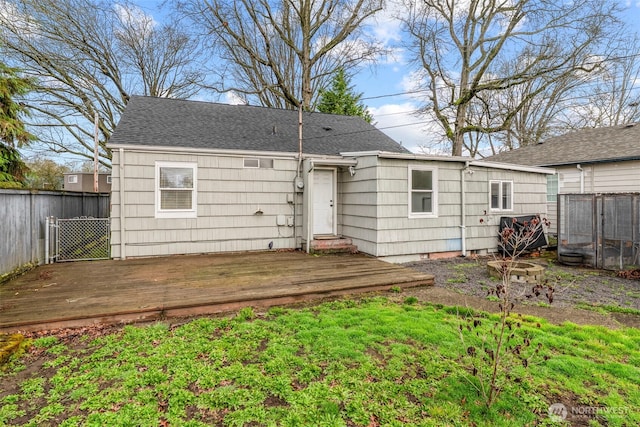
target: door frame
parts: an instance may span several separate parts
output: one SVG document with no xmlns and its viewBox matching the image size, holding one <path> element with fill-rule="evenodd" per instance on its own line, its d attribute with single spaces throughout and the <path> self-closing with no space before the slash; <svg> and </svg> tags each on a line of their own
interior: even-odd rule
<svg viewBox="0 0 640 427">
<path fill-rule="evenodd" d="M 314 175 L 316 171 L 331 172 L 332 190 L 332 198 L 333 202 L 332 211 L 332 235 L 337 235 L 337 217 L 338 219 L 337 210 L 337 168 L 333 167 L 316 167 L 312 170 Z M 312 194 L 311 199 L 311 211 L 312 213 L 310 226 L 312 231 L 311 236 L 313 239 L 317 235 L 323 235 L 321 234 L 317 234 L 314 229 L 315 225 L 315 203 L 316 203 L 314 195 Z M 315 187 L 315 174 L 312 178 L 313 186 Z M 313 187 L 313 193 L 317 190 Z"/>
</svg>

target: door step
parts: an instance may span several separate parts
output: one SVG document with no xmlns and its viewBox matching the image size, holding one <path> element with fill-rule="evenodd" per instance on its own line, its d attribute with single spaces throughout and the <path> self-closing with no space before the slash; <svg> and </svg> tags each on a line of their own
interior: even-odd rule
<svg viewBox="0 0 640 427">
<path fill-rule="evenodd" d="M 351 238 L 341 238 L 337 237 L 329 238 L 325 236 L 316 236 L 315 240 L 312 240 L 309 248 L 311 254 L 324 254 L 347 253 L 354 254 L 358 252 L 357 246 L 353 245 Z"/>
</svg>

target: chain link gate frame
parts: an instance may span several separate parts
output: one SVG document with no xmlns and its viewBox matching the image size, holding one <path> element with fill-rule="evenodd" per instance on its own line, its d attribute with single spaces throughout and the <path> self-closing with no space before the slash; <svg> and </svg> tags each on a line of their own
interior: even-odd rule
<svg viewBox="0 0 640 427">
<path fill-rule="evenodd" d="M 45 228 L 45 260 L 47 264 L 53 262 L 97 260 L 110 258 L 110 218 L 102 218 L 83 217 L 68 219 L 61 219 L 47 216 Z"/>
</svg>

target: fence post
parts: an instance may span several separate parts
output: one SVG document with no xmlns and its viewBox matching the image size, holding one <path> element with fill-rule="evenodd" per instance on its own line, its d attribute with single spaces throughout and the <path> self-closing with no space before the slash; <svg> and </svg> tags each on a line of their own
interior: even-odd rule
<svg viewBox="0 0 640 427">
<path fill-rule="evenodd" d="M 45 264 L 49 264 L 49 241 L 50 237 L 49 222 L 49 217 L 47 216 L 45 220 Z"/>
</svg>

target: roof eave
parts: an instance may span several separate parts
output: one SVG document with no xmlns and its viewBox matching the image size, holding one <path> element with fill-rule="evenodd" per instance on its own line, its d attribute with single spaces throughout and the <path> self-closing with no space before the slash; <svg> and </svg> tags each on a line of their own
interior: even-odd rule
<svg viewBox="0 0 640 427">
<path fill-rule="evenodd" d="M 126 151 L 146 152 L 167 153 L 204 154 L 209 154 L 213 155 L 217 154 L 224 155 L 249 156 L 264 156 L 288 158 L 298 158 L 298 152 L 259 151 L 255 150 L 243 150 L 217 149 L 186 147 L 166 146 L 137 145 L 133 144 L 114 144 L 108 143 L 107 147 L 113 150 L 122 148 Z"/>
<path fill-rule="evenodd" d="M 636 161 L 640 160 L 640 156 L 625 156 L 627 157 L 610 158 L 604 159 L 584 160 L 572 161 L 557 163 L 552 163 L 541 165 L 539 166 L 546 167 L 556 167 L 560 166 L 581 165 L 591 164 L 608 163 L 614 163 L 628 161 Z"/>
<path fill-rule="evenodd" d="M 530 166 L 520 165 L 508 163 L 502 163 L 485 161 L 479 160 L 475 160 L 470 162 L 470 166 L 484 167 L 489 168 L 509 170 L 545 174 L 551 175 L 556 173 L 555 169 L 547 167 L 537 166 Z"/>
<path fill-rule="evenodd" d="M 340 153 L 344 156 L 352 156 L 356 157 L 371 156 L 376 156 L 381 158 L 407 160 L 435 161 L 446 162 L 450 162 L 467 163 L 472 166 L 508 170 L 546 174 L 555 174 L 555 170 L 550 168 L 534 166 L 528 166 L 506 163 L 490 162 L 478 160 L 474 160 L 470 157 L 458 156 L 439 156 L 405 153 L 398 153 L 375 151 L 369 152 L 362 152 Z"/>
<path fill-rule="evenodd" d="M 468 162 L 473 160 L 472 158 L 459 156 L 441 156 L 427 155 L 412 153 L 389 152 L 385 151 L 366 151 L 362 152 L 341 152 L 342 156 L 360 157 L 371 156 L 376 156 L 380 158 L 414 160 L 427 160 L 436 161 L 459 162 Z"/>
</svg>

